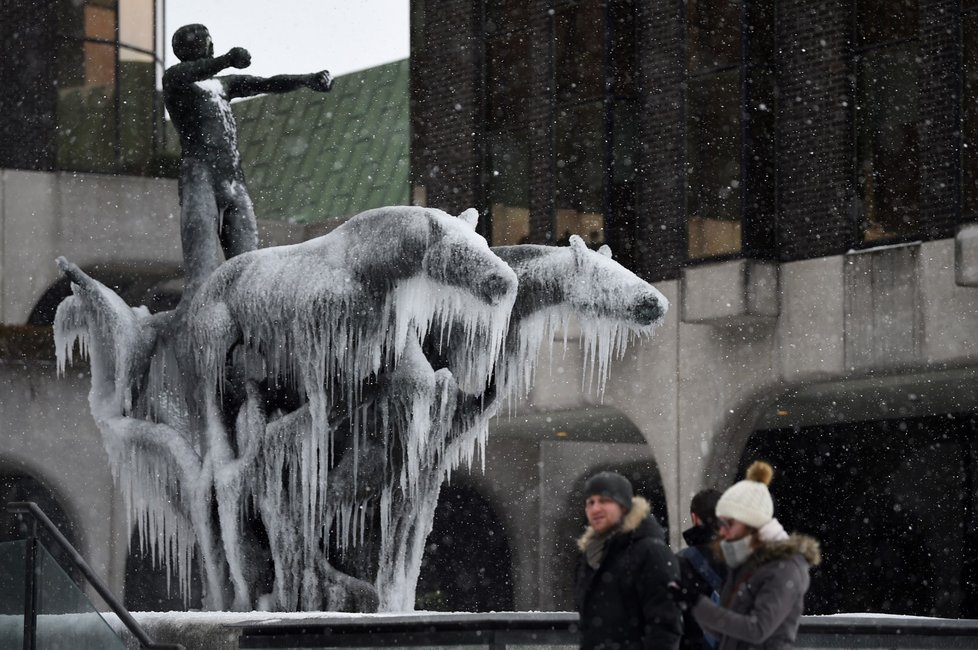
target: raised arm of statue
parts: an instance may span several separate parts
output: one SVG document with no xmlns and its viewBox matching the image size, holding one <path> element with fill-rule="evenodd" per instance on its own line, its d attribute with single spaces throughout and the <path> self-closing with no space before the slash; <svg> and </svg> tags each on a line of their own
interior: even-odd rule
<svg viewBox="0 0 978 650">
<path fill-rule="evenodd" d="M 225 54 L 217 57 L 208 56 L 201 58 L 182 61 L 168 68 L 164 75 L 164 80 L 170 83 L 192 83 L 205 80 L 213 77 L 222 71 L 229 68 L 236 68 L 240 69 L 248 67 L 251 62 L 251 55 L 245 48 L 234 47 Z"/>
<path fill-rule="evenodd" d="M 223 77 L 221 79 L 229 98 L 246 97 L 266 93 L 285 93 L 305 87 L 317 92 L 328 92 L 332 85 L 332 77 L 326 70 L 314 73 L 298 75 L 278 75 L 266 78 L 246 75 L 234 75 Z"/>
</svg>

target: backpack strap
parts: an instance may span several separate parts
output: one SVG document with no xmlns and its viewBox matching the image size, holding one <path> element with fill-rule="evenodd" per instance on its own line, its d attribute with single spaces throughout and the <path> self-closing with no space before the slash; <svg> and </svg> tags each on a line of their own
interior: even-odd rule
<svg viewBox="0 0 978 650">
<path fill-rule="evenodd" d="M 689 547 L 683 551 L 683 554 L 689 561 L 694 570 L 703 577 L 712 589 L 717 596 L 722 586 L 722 579 L 710 565 L 708 561 L 701 551 L 694 547 Z"/>
<path fill-rule="evenodd" d="M 722 584 L 722 579 L 719 575 L 710 565 L 708 561 L 701 551 L 695 547 L 688 547 L 679 553 L 688 560 L 693 568 L 699 575 L 703 577 L 711 588 L 712 592 L 709 596 L 712 602 L 719 604 L 720 600 L 720 591 Z M 718 643 L 718 639 L 703 629 L 703 650 L 716 650 Z"/>
</svg>

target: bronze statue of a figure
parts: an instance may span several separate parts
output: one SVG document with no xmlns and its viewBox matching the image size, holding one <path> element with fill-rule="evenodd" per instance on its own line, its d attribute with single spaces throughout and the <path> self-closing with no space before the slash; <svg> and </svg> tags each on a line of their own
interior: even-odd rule
<svg viewBox="0 0 978 650">
<path fill-rule="evenodd" d="M 172 37 L 173 50 L 180 62 L 168 68 L 163 77 L 164 102 L 181 140 L 181 161 L 179 181 L 181 212 L 181 235 L 185 273 L 184 303 L 190 300 L 200 285 L 222 262 L 219 248 L 227 259 L 258 247 L 257 228 L 253 205 L 246 187 L 237 146 L 236 126 L 229 100 L 266 93 L 283 93 L 306 87 L 318 92 L 330 91 L 332 79 L 327 71 L 298 75 L 278 75 L 267 78 L 247 75 L 214 76 L 226 68 L 247 68 L 252 61 L 247 49 L 236 46 L 223 55 L 215 56 L 211 37 L 205 25 L 191 24 L 179 28 Z"/>
</svg>

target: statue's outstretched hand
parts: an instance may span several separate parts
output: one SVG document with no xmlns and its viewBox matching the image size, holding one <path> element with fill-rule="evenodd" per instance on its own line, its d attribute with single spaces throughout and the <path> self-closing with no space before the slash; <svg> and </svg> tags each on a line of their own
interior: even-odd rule
<svg viewBox="0 0 978 650">
<path fill-rule="evenodd" d="M 320 72 L 311 74 L 307 83 L 307 87 L 318 92 L 326 92 L 330 90 L 332 85 L 333 80 L 329 72 L 324 70 Z"/>
<path fill-rule="evenodd" d="M 245 68 L 251 65 L 251 55 L 245 48 L 239 47 L 234 47 L 227 53 L 232 67 L 239 68 Z"/>
</svg>

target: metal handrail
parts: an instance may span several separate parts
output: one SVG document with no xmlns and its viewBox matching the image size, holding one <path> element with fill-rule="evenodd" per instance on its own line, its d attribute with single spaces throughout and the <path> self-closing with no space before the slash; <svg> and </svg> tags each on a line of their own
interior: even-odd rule
<svg viewBox="0 0 978 650">
<path fill-rule="evenodd" d="M 158 644 L 151 639 L 131 614 L 116 598 L 90 567 L 81 555 L 34 502 L 9 502 L 6 510 L 11 513 L 29 515 L 47 531 L 66 554 L 72 563 L 84 576 L 96 591 L 143 647 L 149 650 L 187 650 L 180 644 Z M 25 637 L 25 648 L 28 641 Z M 29 590 L 33 587 L 28 585 Z"/>
</svg>

